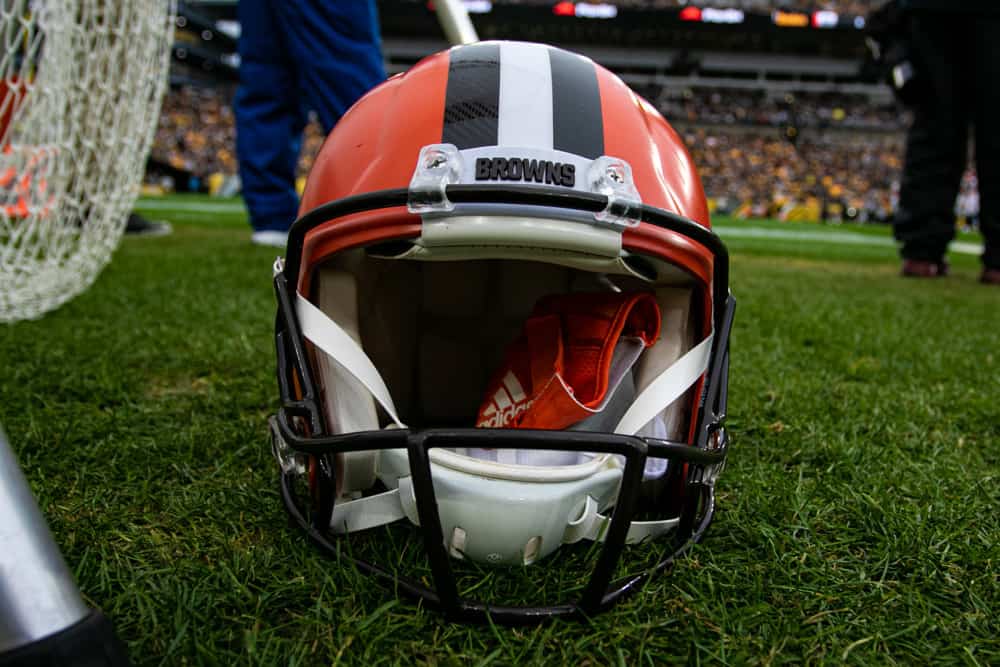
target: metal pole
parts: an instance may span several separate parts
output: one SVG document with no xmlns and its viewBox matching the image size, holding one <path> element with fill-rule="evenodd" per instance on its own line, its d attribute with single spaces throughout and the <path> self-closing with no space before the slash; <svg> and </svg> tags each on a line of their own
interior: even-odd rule
<svg viewBox="0 0 1000 667">
<path fill-rule="evenodd" d="M 110 622 L 100 612 L 87 607 L 32 495 L 27 482 L 8 443 L 0 429 L 0 664 L 11 667 L 54 665 L 122 666 L 129 663 L 124 647 L 116 636 Z"/>
<path fill-rule="evenodd" d="M 0 654 L 57 632 L 84 619 L 89 612 L 36 504 L 12 451 L 0 431 Z"/>
<path fill-rule="evenodd" d="M 476 31 L 461 0 L 435 0 L 434 4 L 439 21 L 449 42 L 454 45 L 467 44 L 479 41 Z"/>
</svg>

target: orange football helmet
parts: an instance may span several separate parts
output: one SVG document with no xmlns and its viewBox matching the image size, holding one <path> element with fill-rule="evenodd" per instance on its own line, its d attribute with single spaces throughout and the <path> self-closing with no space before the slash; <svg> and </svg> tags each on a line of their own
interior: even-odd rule
<svg viewBox="0 0 1000 667">
<path fill-rule="evenodd" d="M 270 423 L 286 509 L 321 549 L 347 557 L 337 544 L 347 535 L 398 522 L 420 527 L 434 586 L 400 576 L 358 556 L 356 565 L 455 617 L 513 622 L 598 612 L 663 569 L 705 532 L 714 512 L 714 483 L 729 444 L 724 427 L 732 311 L 726 247 L 711 230 L 706 199 L 695 167 L 679 136 L 655 109 L 608 70 L 577 54 L 536 43 L 486 42 L 453 48 L 427 58 L 371 91 L 350 109 L 328 137 L 312 167 L 284 259 L 276 261 L 278 382 L 283 406 Z M 533 564 L 584 540 L 603 544 L 591 577 L 580 597 L 549 606 L 494 606 L 460 595 L 453 570 L 457 559 L 498 566 Z M 651 569 L 613 581 L 616 564 L 628 544 L 671 541 L 673 546 Z"/>
</svg>

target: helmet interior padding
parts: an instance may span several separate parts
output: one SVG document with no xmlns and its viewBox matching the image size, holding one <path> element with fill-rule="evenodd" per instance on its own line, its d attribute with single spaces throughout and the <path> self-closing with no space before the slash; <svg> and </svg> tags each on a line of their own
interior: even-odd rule
<svg viewBox="0 0 1000 667">
<path fill-rule="evenodd" d="M 487 384 L 501 362 L 505 351 L 538 300 L 551 294 L 612 289 L 653 291 L 661 310 L 663 335 L 655 345 L 644 352 L 633 370 L 633 393 L 642 389 L 693 345 L 699 329 L 692 310 L 692 287 L 652 286 L 628 275 L 611 277 L 542 262 L 497 259 L 433 262 L 384 259 L 355 251 L 340 254 L 317 271 L 312 284 L 317 305 L 361 344 L 384 379 L 402 420 L 412 426 L 472 426 Z M 320 352 L 317 357 L 328 427 L 335 433 L 378 429 L 390 423 L 386 415 L 378 415 L 373 399 L 356 381 Z M 681 400 L 665 411 L 655 437 L 686 439 L 686 401 Z M 607 424 L 607 418 L 593 423 Z"/>
</svg>

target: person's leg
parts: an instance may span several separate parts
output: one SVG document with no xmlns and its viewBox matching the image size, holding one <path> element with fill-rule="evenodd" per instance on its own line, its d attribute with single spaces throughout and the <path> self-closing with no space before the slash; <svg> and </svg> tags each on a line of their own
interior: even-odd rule
<svg viewBox="0 0 1000 667">
<path fill-rule="evenodd" d="M 995 282 L 1000 284 L 1000 91 L 997 86 L 1000 76 L 1000 19 L 992 17 L 978 17 L 973 27 L 974 53 L 974 78 L 973 93 L 975 97 L 974 119 L 975 125 L 975 147 L 980 203 L 979 224 L 985 243 L 985 250 L 982 257 L 984 282 Z"/>
<path fill-rule="evenodd" d="M 914 272 L 915 275 L 940 275 L 944 268 L 944 255 L 955 232 L 954 206 L 966 160 L 968 125 L 967 98 L 963 83 L 964 46 L 957 21 L 946 15 L 927 14 L 912 16 L 911 21 L 912 48 L 920 76 L 925 78 L 929 93 L 922 105 L 915 109 L 913 123 L 908 133 L 899 205 L 894 224 L 895 238 L 902 242 L 901 253 L 906 274 L 910 265 L 927 267 L 928 273 Z"/>
<path fill-rule="evenodd" d="M 274 8 L 287 0 L 240 0 L 238 8 L 241 30 L 239 42 L 240 62 L 240 84 L 235 97 L 234 108 L 237 132 L 237 151 L 244 198 L 249 212 L 251 224 L 255 231 L 285 232 L 297 216 L 298 200 L 294 185 L 295 169 L 301 145 L 302 126 L 298 109 L 294 70 L 287 54 L 287 36 L 283 32 Z"/>
<path fill-rule="evenodd" d="M 299 100 L 308 110 L 315 111 L 325 132 L 329 132 L 345 111 L 366 92 L 385 79 L 377 11 L 373 0 L 355 0 L 351 2 L 330 2 L 326 0 L 284 0 L 278 10 L 287 29 L 290 56 L 295 62 Z"/>
</svg>

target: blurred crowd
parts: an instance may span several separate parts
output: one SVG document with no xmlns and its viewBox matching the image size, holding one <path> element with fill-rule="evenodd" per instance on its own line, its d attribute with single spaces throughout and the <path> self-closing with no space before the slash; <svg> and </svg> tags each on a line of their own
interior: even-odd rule
<svg viewBox="0 0 1000 667">
<path fill-rule="evenodd" d="M 871 222 L 888 220 L 893 210 L 902 163 L 902 138 L 898 136 L 883 137 L 818 134 L 814 137 L 794 141 L 779 133 L 741 133 L 712 128 L 708 129 L 691 129 L 685 132 L 685 140 L 699 169 L 705 189 L 717 211 L 741 217 L 764 217 L 791 220 L 822 220 L 835 221 L 848 219 Z"/>
<path fill-rule="evenodd" d="M 671 122 L 678 125 L 701 173 L 705 189 L 716 212 L 748 217 L 772 217 L 791 220 L 838 220 L 883 221 L 892 217 L 902 164 L 904 118 L 894 106 L 867 105 L 864 98 L 823 94 L 770 98 L 756 91 L 699 90 L 647 91 Z M 232 91 L 224 88 L 174 87 L 166 97 L 152 153 L 153 162 L 148 181 L 173 189 L 217 190 L 220 184 L 233 181 L 237 171 L 234 121 L 230 103 Z M 305 134 L 299 169 L 300 188 L 324 137 L 317 123 L 311 121 Z M 974 176 L 966 176 L 956 212 L 972 222 L 979 211 Z M 194 180 L 195 187 L 180 187 L 156 168 L 159 162 Z"/>
<path fill-rule="evenodd" d="M 235 123 L 230 102 L 233 91 L 220 88 L 184 86 L 173 88 L 165 95 L 152 151 L 153 159 L 181 171 L 188 172 L 197 176 L 205 176 L 215 173 L 236 173 L 237 167 L 235 148 Z"/>
<path fill-rule="evenodd" d="M 235 124 L 231 103 L 234 89 L 225 87 L 180 86 L 171 88 L 164 98 L 160 119 L 151 153 L 152 165 L 148 179 L 166 185 L 167 189 L 206 189 L 213 178 L 222 180 L 238 173 Z M 304 132 L 302 154 L 298 167 L 298 178 L 302 180 L 308 172 L 325 136 L 315 119 L 311 119 Z M 171 174 L 181 173 L 193 180 L 182 187 Z"/>
<path fill-rule="evenodd" d="M 840 93 L 768 93 L 752 90 L 700 89 L 667 89 L 647 95 L 658 107 L 668 120 L 729 125 L 759 125 L 780 127 L 790 125 L 802 128 L 830 129 L 835 128 L 859 129 L 879 131 L 903 131 L 907 121 L 906 113 L 893 101 L 880 104 L 862 95 L 847 95 Z"/>
</svg>

